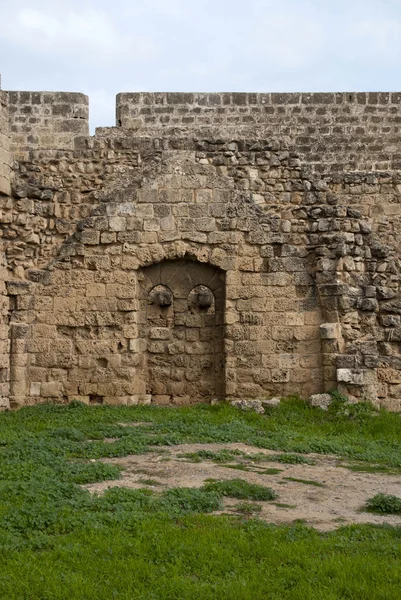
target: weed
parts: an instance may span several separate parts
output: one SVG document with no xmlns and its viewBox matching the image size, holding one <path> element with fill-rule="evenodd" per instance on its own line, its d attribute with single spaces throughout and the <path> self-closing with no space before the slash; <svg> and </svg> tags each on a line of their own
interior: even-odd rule
<svg viewBox="0 0 401 600">
<path fill-rule="evenodd" d="M 315 461 L 312 460 L 304 456 L 297 454 L 280 454 L 276 455 L 270 455 L 264 460 L 268 460 L 272 462 L 277 462 L 285 464 L 301 464 L 316 465 Z"/>
<path fill-rule="evenodd" d="M 163 485 L 162 483 L 154 479 L 152 479 L 140 478 L 139 480 L 138 478 L 138 483 L 148 486 L 152 486 L 153 487 Z"/>
<path fill-rule="evenodd" d="M 184 458 L 190 462 L 199 463 L 205 460 L 210 460 L 216 463 L 224 463 L 231 460 L 236 457 L 245 456 L 243 452 L 236 450 L 227 449 L 223 449 L 218 452 L 206 450 L 201 450 L 197 452 L 187 453 L 181 453 L 176 456 L 180 458 Z"/>
<path fill-rule="evenodd" d="M 262 508 L 263 507 L 259 505 L 254 503 L 248 502 L 241 502 L 233 507 L 233 510 L 236 512 L 248 515 L 253 514 L 260 512 L 261 512 Z"/>
<path fill-rule="evenodd" d="M 365 507 L 366 511 L 382 514 L 401 514 L 401 498 L 393 495 L 382 494 L 378 494 L 373 497 L 367 500 Z"/>
<path fill-rule="evenodd" d="M 254 469 L 253 471 L 259 474 L 270 475 L 275 475 L 280 473 L 284 471 L 282 469 L 272 468 L 268 468 L 266 469 L 262 469 L 258 470 Z"/>
<path fill-rule="evenodd" d="M 266 501 L 275 499 L 277 495 L 272 489 L 256 484 L 252 484 L 240 479 L 234 479 L 230 480 L 220 481 L 208 483 L 203 487 L 207 491 L 214 491 L 224 496 L 246 500 L 262 500 Z"/>
<path fill-rule="evenodd" d="M 354 464 L 343 464 L 339 466 L 345 468 L 354 472 L 371 473 L 397 474 L 401 473 L 401 469 L 397 469 L 388 467 L 384 465 L 372 465 L 360 463 Z"/>
<path fill-rule="evenodd" d="M 279 508 L 292 509 L 298 508 L 297 507 L 296 505 L 292 505 L 284 503 L 273 503 L 274 505 L 275 506 Z"/>
<path fill-rule="evenodd" d="M 289 477 L 284 477 L 283 479 L 287 481 L 295 482 L 307 485 L 310 485 L 318 487 L 327 487 L 323 484 L 312 480 L 307 480 L 299 478 Z"/>
<path fill-rule="evenodd" d="M 223 464 L 222 466 L 225 468 L 244 471 L 250 471 L 252 470 L 248 467 L 242 464 Z"/>
</svg>

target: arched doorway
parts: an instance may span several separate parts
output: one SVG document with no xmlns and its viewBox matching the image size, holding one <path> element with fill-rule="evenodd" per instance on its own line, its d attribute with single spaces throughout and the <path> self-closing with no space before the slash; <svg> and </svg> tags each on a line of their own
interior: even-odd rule
<svg viewBox="0 0 401 600">
<path fill-rule="evenodd" d="M 214 397 L 225 397 L 224 358 L 224 318 L 225 296 L 225 273 L 220 269 L 207 264 L 188 260 L 168 260 L 142 269 L 139 273 L 139 288 L 140 310 L 139 336 L 146 341 L 146 392 L 152 396 L 152 402 L 160 404 L 173 402 L 180 403 L 207 401 Z"/>
</svg>

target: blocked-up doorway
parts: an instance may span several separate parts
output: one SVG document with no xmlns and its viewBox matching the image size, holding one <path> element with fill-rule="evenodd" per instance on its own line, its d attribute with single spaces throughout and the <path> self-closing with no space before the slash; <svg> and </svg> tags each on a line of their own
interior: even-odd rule
<svg viewBox="0 0 401 600">
<path fill-rule="evenodd" d="M 142 269 L 139 274 L 139 288 L 140 310 L 139 336 L 146 341 L 146 392 L 152 396 L 152 403 L 183 403 L 205 401 L 215 397 L 222 398 L 225 394 L 224 359 L 224 331 L 225 275 L 223 271 L 210 265 L 188 260 L 176 260 L 159 263 Z"/>
</svg>

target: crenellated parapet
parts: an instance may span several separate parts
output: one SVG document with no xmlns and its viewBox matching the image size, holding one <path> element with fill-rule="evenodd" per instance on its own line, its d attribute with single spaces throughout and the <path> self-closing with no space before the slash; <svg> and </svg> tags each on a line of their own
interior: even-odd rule
<svg viewBox="0 0 401 600">
<path fill-rule="evenodd" d="M 7 93 L 8 98 L 11 151 L 17 159 L 25 156 L 28 150 L 65 149 L 74 149 L 74 139 L 78 136 L 89 136 L 89 98 L 82 93 L 57 92 L 47 92 L 13 91 Z"/>
</svg>

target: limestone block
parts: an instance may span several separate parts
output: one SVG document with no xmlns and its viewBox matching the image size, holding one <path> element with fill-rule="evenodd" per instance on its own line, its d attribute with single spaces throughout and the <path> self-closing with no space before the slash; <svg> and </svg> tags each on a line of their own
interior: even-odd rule
<svg viewBox="0 0 401 600">
<path fill-rule="evenodd" d="M 364 385 L 364 372 L 360 370 L 352 369 L 337 369 L 337 381 L 339 382 L 348 383 L 353 385 L 360 386 Z"/>
<path fill-rule="evenodd" d="M 285 383 L 290 381 L 290 374 L 289 370 L 285 369 L 272 369 L 272 382 L 277 383 Z"/>
<path fill-rule="evenodd" d="M 341 337 L 341 324 L 339 323 L 325 323 L 321 325 L 320 326 L 320 334 L 322 339 L 340 339 Z"/>
<path fill-rule="evenodd" d="M 41 394 L 41 382 L 31 382 L 30 387 L 30 395 L 33 396 L 40 396 Z"/>
<path fill-rule="evenodd" d="M 262 402 L 259 400 L 232 400 L 230 403 L 233 407 L 243 411 L 252 411 L 260 414 L 264 414 L 264 408 Z"/>
<path fill-rule="evenodd" d="M 331 403 L 332 403 L 333 399 L 331 395 L 326 393 L 324 394 L 315 394 L 311 396 L 310 395 L 309 401 L 310 405 L 314 407 L 318 407 L 322 409 L 327 411 Z"/>
<path fill-rule="evenodd" d="M 389 367 L 385 368 L 381 368 L 377 369 L 377 376 L 378 380 L 385 383 L 396 384 L 401 384 L 401 370 L 397 370 Z"/>
<path fill-rule="evenodd" d="M 106 295 L 106 285 L 103 283 L 92 283 L 92 284 L 86 286 L 86 296 L 89 297 L 102 297 Z"/>
<path fill-rule="evenodd" d="M 62 397 L 63 393 L 63 386 L 61 382 L 57 382 L 53 381 L 54 382 L 43 382 L 41 385 L 41 396 L 45 398 L 50 397 Z"/>
<path fill-rule="evenodd" d="M 273 397 L 273 398 L 265 400 L 262 400 L 261 403 L 264 408 L 275 407 L 279 406 L 281 402 L 281 398 L 277 397 Z"/>
<path fill-rule="evenodd" d="M 129 348 L 130 352 L 135 353 L 141 353 L 146 351 L 147 347 L 147 345 L 146 340 L 142 339 L 130 339 L 129 342 Z"/>
<path fill-rule="evenodd" d="M 126 230 L 126 217 L 116 216 L 114 217 L 110 217 L 109 220 L 109 228 L 111 232 L 115 232 L 124 231 Z"/>
</svg>

